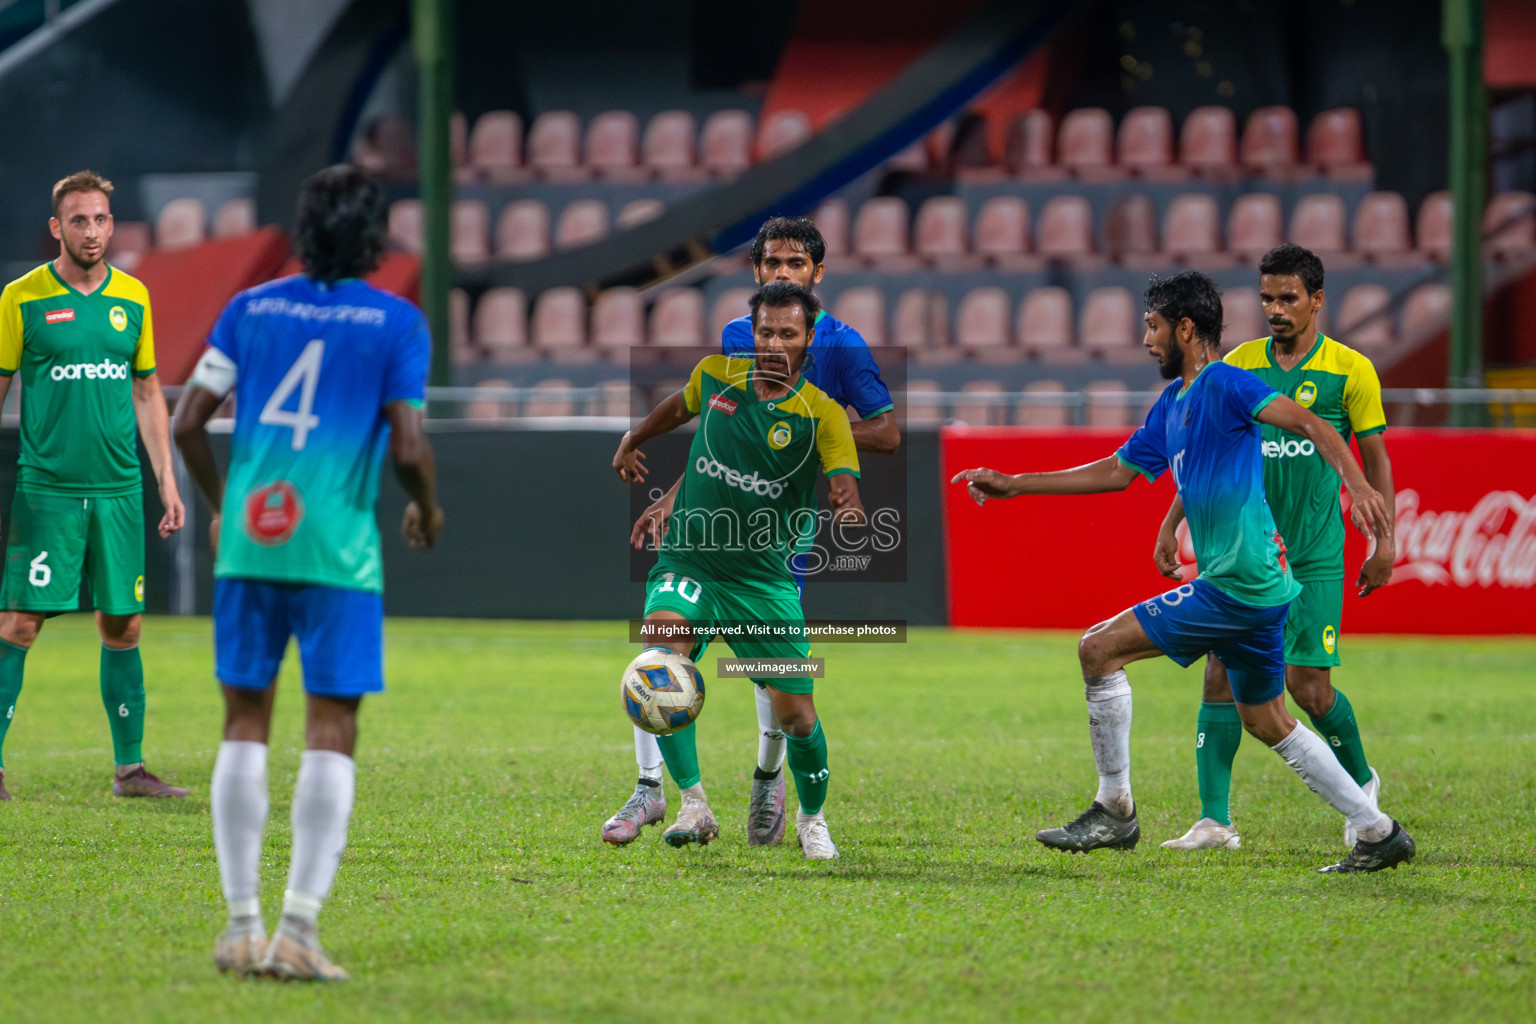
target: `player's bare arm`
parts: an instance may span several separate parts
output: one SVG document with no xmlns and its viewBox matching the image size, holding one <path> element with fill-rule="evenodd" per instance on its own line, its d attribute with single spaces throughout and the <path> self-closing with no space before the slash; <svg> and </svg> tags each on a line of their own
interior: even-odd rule
<svg viewBox="0 0 1536 1024">
<path fill-rule="evenodd" d="M 163 392 L 156 373 L 134 378 L 132 385 L 132 399 L 136 420 L 157 481 L 160 496 L 165 512 L 158 526 L 159 534 L 163 539 L 182 528 L 185 512 L 172 470 L 167 410 Z"/>
<path fill-rule="evenodd" d="M 1389 521 L 1395 525 L 1395 490 L 1390 460 L 1387 453 L 1383 434 L 1379 433 L 1358 439 L 1364 476 L 1371 486 L 1383 497 Z M 1358 596 L 1364 597 L 1390 582 L 1396 558 L 1394 532 L 1388 531 L 1385 535 L 1377 534 L 1374 547 L 1363 564 L 1357 579 Z"/>
<path fill-rule="evenodd" d="M 1025 495 L 1074 494 L 1100 493 L 1125 490 L 1139 474 L 1113 455 L 1096 462 L 1066 470 L 1039 473 L 1005 474 L 989 468 L 979 468 L 962 471 L 952 478 L 951 483 L 967 483 L 970 496 L 979 505 L 984 505 L 988 499 L 1008 498 Z"/>
<path fill-rule="evenodd" d="M 397 400 L 384 407 L 391 426 L 389 453 L 397 479 L 410 497 L 402 522 L 402 535 L 412 548 L 430 548 L 434 546 L 443 526 L 444 514 L 436 499 L 435 458 L 433 450 L 423 431 L 424 414 L 421 408 L 408 400 Z"/>
<path fill-rule="evenodd" d="M 1350 494 L 1352 503 L 1350 515 L 1357 528 L 1368 537 L 1390 538 L 1393 527 L 1386 499 L 1366 479 L 1337 430 L 1290 399 L 1282 395 L 1269 402 L 1257 415 L 1258 421 L 1307 438 L 1327 463 L 1339 474 Z"/>
<path fill-rule="evenodd" d="M 866 521 L 865 511 L 858 491 L 857 478 L 851 474 L 839 473 L 829 478 L 829 503 L 833 512 L 833 523 L 844 526 L 863 526 Z"/>
<path fill-rule="evenodd" d="M 893 412 L 888 411 L 868 419 L 854 420 L 850 417 L 850 425 L 857 450 L 883 454 L 893 453 L 899 448 L 901 440 L 900 432 Z"/>
<path fill-rule="evenodd" d="M 1167 578 L 1177 581 L 1183 581 L 1182 568 L 1178 556 L 1177 528 L 1184 518 L 1184 510 L 1181 497 L 1176 494 L 1160 527 L 1154 550 L 1154 563 L 1159 572 Z"/>
<path fill-rule="evenodd" d="M 678 428 L 692 419 L 694 414 L 689 411 L 681 392 L 676 392 L 657 405 L 636 428 L 625 433 L 612 461 L 612 467 L 625 483 L 642 482 L 648 472 L 643 463 L 644 457 L 638 450 L 640 446 L 650 439 Z"/>
</svg>

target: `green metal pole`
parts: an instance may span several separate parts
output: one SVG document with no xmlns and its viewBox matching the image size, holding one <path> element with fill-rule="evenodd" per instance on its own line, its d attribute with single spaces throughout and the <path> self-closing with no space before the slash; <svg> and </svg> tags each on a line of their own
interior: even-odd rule
<svg viewBox="0 0 1536 1024">
<path fill-rule="evenodd" d="M 453 186 L 451 158 L 450 123 L 452 108 L 452 0 L 412 0 L 413 48 L 419 75 L 418 159 L 419 187 L 423 220 L 423 243 L 421 277 L 421 304 L 433 338 L 430 383 L 436 387 L 450 384 L 448 296 L 453 271 L 449 253 L 449 228 Z"/>
<path fill-rule="evenodd" d="M 1442 42 L 1449 54 L 1450 130 L 1450 187 L 1452 192 L 1454 230 L 1451 257 L 1452 304 L 1448 385 L 1454 388 L 1483 386 L 1482 354 L 1483 270 L 1481 246 L 1487 175 L 1487 104 L 1483 73 L 1483 0 L 1443 0 Z M 1468 405 L 1452 407 L 1452 424 L 1468 426 L 1480 421 L 1482 410 Z"/>
</svg>

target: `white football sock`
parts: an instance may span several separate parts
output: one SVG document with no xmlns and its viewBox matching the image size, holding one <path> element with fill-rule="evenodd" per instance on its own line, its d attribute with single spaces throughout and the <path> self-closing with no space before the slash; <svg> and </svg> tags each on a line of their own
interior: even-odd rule
<svg viewBox="0 0 1536 1024">
<path fill-rule="evenodd" d="M 633 726 L 636 761 L 640 779 L 661 783 L 664 760 L 656 736 L 642 729 L 638 726 Z"/>
<path fill-rule="evenodd" d="M 285 918 L 291 917 L 312 927 L 333 882 L 347 838 L 347 830 L 355 793 L 355 764 L 352 758 L 334 751 L 307 750 L 302 754 L 292 809 L 293 849 L 283 910 Z"/>
<path fill-rule="evenodd" d="M 1309 788 L 1346 817 L 1365 842 L 1379 842 L 1390 836 L 1392 829 L 1391 819 L 1373 806 L 1369 798 L 1338 761 L 1326 742 L 1298 722 L 1290 735 L 1271 748 L 1297 773 Z"/>
<path fill-rule="evenodd" d="M 786 754 L 786 742 L 782 727 L 774 712 L 771 697 L 766 687 L 753 685 L 760 735 L 758 768 L 768 774 L 781 770 Z"/>
<path fill-rule="evenodd" d="M 244 741 L 224 741 L 219 747 L 210 787 L 212 827 L 223 892 L 228 904 L 231 925 L 241 930 L 262 931 L 258 893 L 260 856 L 269 809 L 267 778 L 267 745 Z"/>
<path fill-rule="evenodd" d="M 1134 809 L 1130 783 L 1130 764 L 1129 741 L 1132 717 L 1131 689 L 1124 669 L 1096 677 L 1085 677 L 1085 693 L 1088 705 L 1090 733 L 1099 780 L 1096 801 L 1122 817 L 1130 815 Z"/>
</svg>

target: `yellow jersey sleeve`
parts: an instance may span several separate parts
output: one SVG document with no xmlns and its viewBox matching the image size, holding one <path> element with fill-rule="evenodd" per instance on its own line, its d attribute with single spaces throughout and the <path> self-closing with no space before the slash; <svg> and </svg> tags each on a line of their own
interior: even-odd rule
<svg viewBox="0 0 1536 1024">
<path fill-rule="evenodd" d="M 1233 349 L 1223 357 L 1223 361 L 1238 368 L 1253 370 L 1268 366 L 1267 344 L 1268 338 L 1244 342 Z"/>
<path fill-rule="evenodd" d="M 143 307 L 141 331 L 135 349 L 133 363 L 133 371 L 136 376 L 146 376 L 155 371 L 156 367 L 151 308 L 146 294 Z"/>
<path fill-rule="evenodd" d="M 18 295 L 19 288 L 12 284 L 0 292 L 0 374 L 11 376 L 20 367 L 23 341 L 23 323 Z"/>
<path fill-rule="evenodd" d="M 1357 437 L 1365 437 L 1385 430 L 1386 426 L 1380 382 L 1373 365 L 1368 358 L 1357 354 L 1348 373 L 1344 390 L 1344 404 L 1352 429 Z"/>
<path fill-rule="evenodd" d="M 842 473 L 849 473 L 858 478 L 860 471 L 858 457 L 847 413 L 839 405 L 823 394 L 817 393 L 812 409 L 817 425 L 817 450 L 823 471 L 828 477 Z"/>
</svg>

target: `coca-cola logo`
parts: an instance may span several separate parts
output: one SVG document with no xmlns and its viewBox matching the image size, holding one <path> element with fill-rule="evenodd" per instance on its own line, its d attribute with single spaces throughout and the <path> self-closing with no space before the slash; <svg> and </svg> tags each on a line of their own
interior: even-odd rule
<svg viewBox="0 0 1536 1024">
<path fill-rule="evenodd" d="M 270 546 L 286 543 L 294 534 L 304 515 L 303 501 L 296 488 L 289 481 L 277 481 L 253 491 L 247 498 L 245 504 L 245 525 L 248 536 L 259 544 Z"/>
<path fill-rule="evenodd" d="M 1463 588 L 1482 587 L 1530 588 L 1536 584 L 1536 496 L 1526 499 L 1517 492 L 1504 490 L 1487 492 L 1469 512 L 1424 510 L 1418 492 L 1407 488 L 1396 495 L 1396 565 L 1392 583 L 1415 579 L 1427 585 L 1452 585 Z"/>
</svg>

